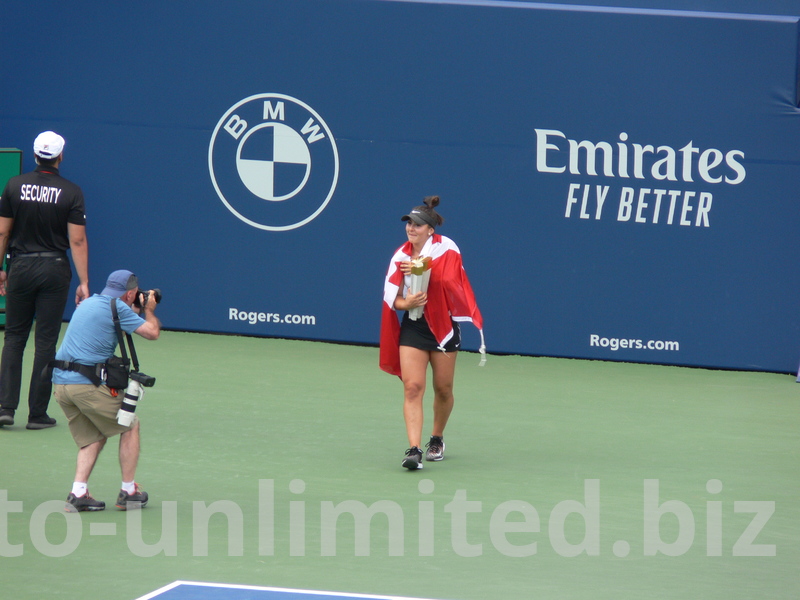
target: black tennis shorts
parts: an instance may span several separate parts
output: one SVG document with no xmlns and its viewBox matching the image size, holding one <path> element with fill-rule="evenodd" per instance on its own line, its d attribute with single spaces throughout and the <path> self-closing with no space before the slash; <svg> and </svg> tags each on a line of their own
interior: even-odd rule
<svg viewBox="0 0 800 600">
<path fill-rule="evenodd" d="M 402 319 L 399 346 L 408 346 L 427 351 L 434 351 L 439 350 L 439 346 L 424 317 L 424 315 L 419 319 L 415 321 L 409 318 L 409 313 L 405 312 Z M 451 352 L 460 350 L 461 339 L 459 323 L 451 321 L 453 326 L 454 334 L 445 346 L 445 351 Z"/>
</svg>

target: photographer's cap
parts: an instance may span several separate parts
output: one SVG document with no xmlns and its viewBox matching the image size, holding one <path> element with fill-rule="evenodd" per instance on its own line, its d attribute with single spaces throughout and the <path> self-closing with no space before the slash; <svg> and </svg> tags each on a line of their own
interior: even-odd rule
<svg viewBox="0 0 800 600">
<path fill-rule="evenodd" d="M 127 270 L 117 270 L 110 275 L 107 281 L 106 286 L 100 294 L 118 298 L 122 297 L 127 291 L 138 288 L 138 278 L 131 272 Z"/>
<path fill-rule="evenodd" d="M 64 138 L 52 131 L 46 131 L 39 134 L 36 138 L 33 145 L 35 155 L 48 160 L 55 158 L 62 153 L 65 143 Z"/>
</svg>

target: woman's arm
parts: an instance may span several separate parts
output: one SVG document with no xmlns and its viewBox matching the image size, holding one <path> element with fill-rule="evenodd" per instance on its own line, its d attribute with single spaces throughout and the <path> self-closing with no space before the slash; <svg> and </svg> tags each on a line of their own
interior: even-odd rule
<svg viewBox="0 0 800 600">
<path fill-rule="evenodd" d="M 402 284 L 398 289 L 398 293 L 394 302 L 394 309 L 402 311 L 406 311 L 412 308 L 423 306 L 427 303 L 427 293 L 421 292 L 414 294 L 409 293 L 405 298 L 403 295 L 404 286 Z"/>
</svg>

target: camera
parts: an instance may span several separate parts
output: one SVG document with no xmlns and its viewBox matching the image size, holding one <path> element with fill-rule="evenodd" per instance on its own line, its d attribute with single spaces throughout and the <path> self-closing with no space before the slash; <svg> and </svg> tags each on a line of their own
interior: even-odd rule
<svg viewBox="0 0 800 600">
<path fill-rule="evenodd" d="M 130 371 L 129 376 L 130 380 L 127 387 L 120 407 L 116 416 L 118 424 L 128 427 L 133 423 L 134 415 L 138 402 L 144 395 L 144 387 L 152 387 L 155 383 L 156 378 L 137 371 Z"/>
<path fill-rule="evenodd" d="M 144 387 L 153 387 L 155 383 L 155 377 L 147 375 L 143 373 L 137 371 L 133 371 L 129 373 L 130 379 L 136 381 Z"/>
<path fill-rule="evenodd" d="M 150 291 L 140 291 L 136 296 L 134 300 L 133 305 L 139 308 L 148 303 Z M 160 303 L 162 298 L 162 294 L 160 289 L 157 288 L 152 290 L 155 298 L 156 303 Z"/>
</svg>

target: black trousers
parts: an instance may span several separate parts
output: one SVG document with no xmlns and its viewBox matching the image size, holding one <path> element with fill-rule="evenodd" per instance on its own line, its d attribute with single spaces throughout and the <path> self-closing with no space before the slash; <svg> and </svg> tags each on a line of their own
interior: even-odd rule
<svg viewBox="0 0 800 600">
<path fill-rule="evenodd" d="M 35 339 L 35 351 L 28 398 L 30 419 L 46 415 L 52 388 L 50 380 L 42 382 L 40 376 L 45 366 L 54 359 L 72 276 L 69 260 L 66 255 L 62 257 L 26 257 L 12 258 L 7 278 L 5 339 L 0 362 L 0 408 L 16 410 L 20 401 L 23 355 L 34 319 L 36 320 Z"/>
</svg>

